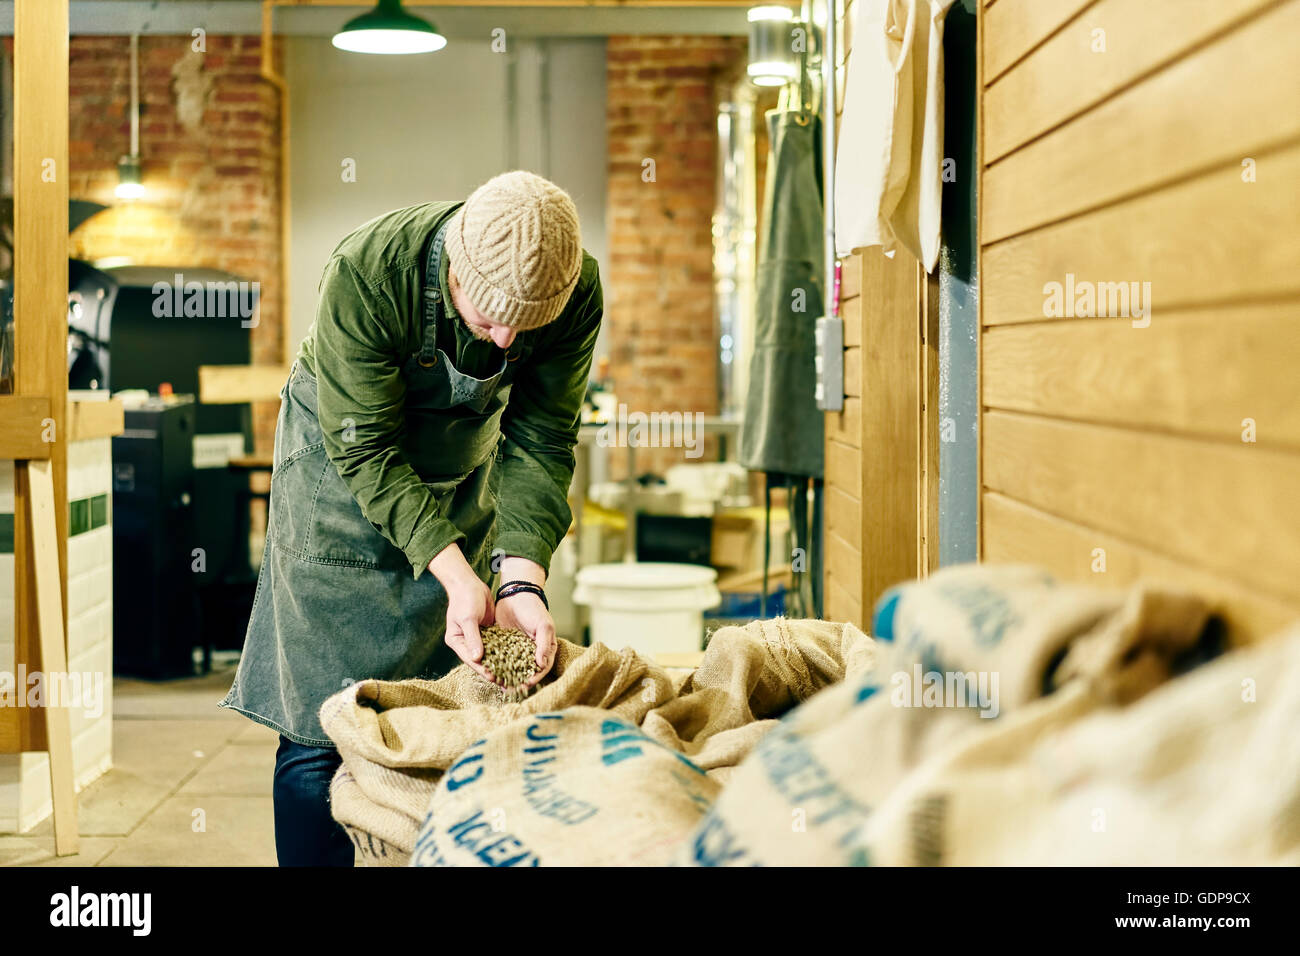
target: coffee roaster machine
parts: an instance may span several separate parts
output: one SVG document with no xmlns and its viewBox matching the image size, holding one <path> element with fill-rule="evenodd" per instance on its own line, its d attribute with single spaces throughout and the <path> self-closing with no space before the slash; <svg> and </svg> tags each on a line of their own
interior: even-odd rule
<svg viewBox="0 0 1300 956">
<path fill-rule="evenodd" d="M 114 438 L 114 655 L 116 672 L 157 679 L 192 674 L 194 648 L 240 648 L 256 580 L 235 515 L 249 497 L 248 473 L 227 468 L 229 459 L 252 451 L 252 418 L 249 404 L 204 405 L 197 401 L 199 365 L 249 364 L 251 315 L 255 313 L 257 286 L 227 272 L 186 267 L 102 266 L 70 258 L 68 301 L 68 372 L 70 389 L 148 391 L 150 399 L 127 410 L 125 433 Z M 0 198 L 0 392 L 8 391 L 12 378 L 13 295 L 5 226 L 12 221 L 12 201 Z M 159 297 L 175 295 L 177 283 L 209 290 L 195 306 L 176 311 Z M 70 230 L 107 207 L 75 199 L 70 205 Z M 171 401 L 159 397 L 159 391 L 174 393 Z"/>
</svg>

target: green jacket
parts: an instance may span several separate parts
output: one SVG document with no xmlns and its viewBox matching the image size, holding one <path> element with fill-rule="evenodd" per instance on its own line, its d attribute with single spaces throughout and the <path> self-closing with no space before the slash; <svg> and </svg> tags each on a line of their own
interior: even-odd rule
<svg viewBox="0 0 1300 956">
<path fill-rule="evenodd" d="M 413 427 L 404 409 L 405 382 L 401 366 L 419 349 L 425 252 L 436 228 L 461 205 L 441 201 L 399 209 L 364 224 L 337 244 L 322 276 L 317 317 L 299 349 L 298 359 L 318 381 L 318 416 L 329 456 L 368 521 L 407 556 L 417 579 L 440 550 L 465 538 L 427 484 L 466 475 L 481 463 L 479 446 L 487 439 L 497 445 L 498 510 L 494 546 L 509 556 L 527 557 L 545 567 L 572 521 L 566 495 L 572 479 L 579 418 L 603 311 L 602 291 L 596 260 L 584 251 L 580 280 L 560 316 L 546 327 L 518 334 L 509 354 L 519 356 L 507 399 L 486 422 L 464 406 L 443 410 Z M 460 371 L 483 379 L 500 367 L 501 350 L 471 335 L 447 294 L 437 341 Z M 447 288 L 445 256 L 441 286 Z"/>
</svg>

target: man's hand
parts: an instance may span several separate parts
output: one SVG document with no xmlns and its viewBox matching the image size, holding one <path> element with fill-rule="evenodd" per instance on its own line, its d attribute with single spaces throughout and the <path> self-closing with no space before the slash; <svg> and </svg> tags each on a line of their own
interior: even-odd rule
<svg viewBox="0 0 1300 956">
<path fill-rule="evenodd" d="M 446 618 L 445 643 L 473 670 L 490 682 L 494 679 L 481 664 L 483 652 L 480 628 L 495 623 L 491 588 L 478 577 L 465 559 L 458 545 L 453 543 L 435 556 L 429 564 L 429 570 L 441 583 L 448 596 L 448 608 Z"/>
<path fill-rule="evenodd" d="M 522 592 L 502 599 L 495 607 L 495 619 L 497 624 L 522 630 L 532 638 L 536 646 L 537 671 L 523 686 L 530 688 L 535 686 L 550 670 L 553 665 L 557 648 L 553 619 L 539 596 L 530 593 Z M 502 561 L 500 572 L 502 582 L 524 581 L 543 586 L 546 578 L 545 570 L 535 562 L 521 557 L 507 557 Z"/>
</svg>

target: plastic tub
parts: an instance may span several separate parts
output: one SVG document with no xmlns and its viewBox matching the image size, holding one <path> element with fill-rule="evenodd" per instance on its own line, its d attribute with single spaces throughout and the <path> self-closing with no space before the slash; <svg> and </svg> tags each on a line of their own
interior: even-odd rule
<svg viewBox="0 0 1300 956">
<path fill-rule="evenodd" d="M 720 604 L 721 597 L 716 586 L 716 571 L 711 568 L 686 564 L 645 562 L 601 564 L 584 567 L 577 572 L 574 602 L 590 607 L 591 640 L 615 649 L 629 647 L 643 656 L 700 651 L 703 637 L 703 612 Z"/>
</svg>

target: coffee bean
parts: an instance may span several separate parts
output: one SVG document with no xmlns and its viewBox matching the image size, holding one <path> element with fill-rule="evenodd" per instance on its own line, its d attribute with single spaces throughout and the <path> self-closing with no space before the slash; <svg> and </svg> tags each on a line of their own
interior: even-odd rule
<svg viewBox="0 0 1300 956">
<path fill-rule="evenodd" d="M 480 630 L 484 651 L 482 665 L 502 687 L 502 694 L 508 702 L 519 702 L 529 693 L 521 686 L 536 673 L 537 667 L 535 659 L 536 647 L 532 639 L 524 632 L 517 629 L 491 625 Z"/>
</svg>

